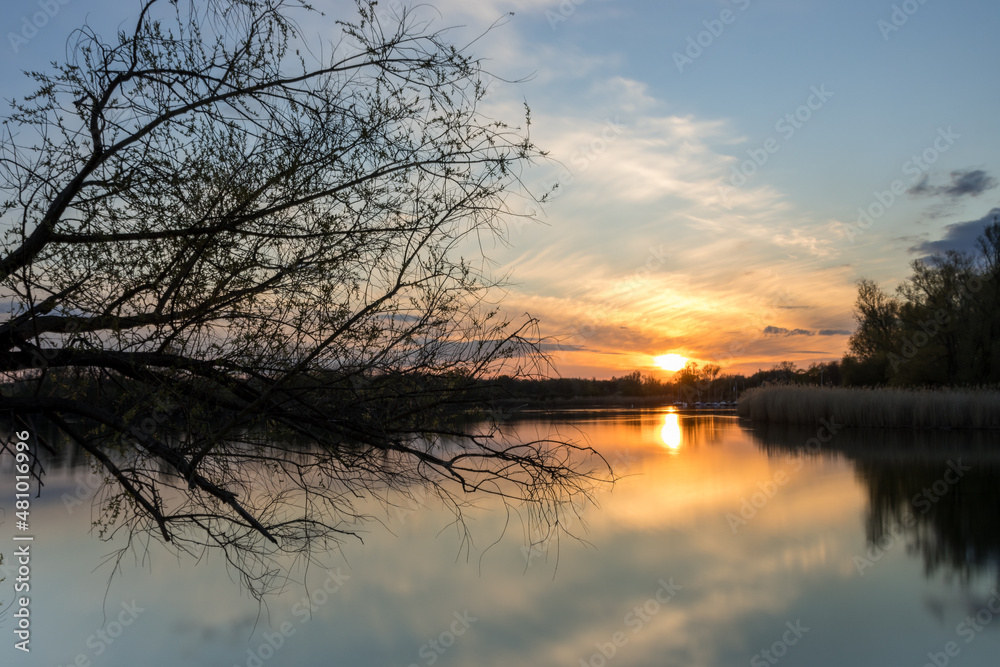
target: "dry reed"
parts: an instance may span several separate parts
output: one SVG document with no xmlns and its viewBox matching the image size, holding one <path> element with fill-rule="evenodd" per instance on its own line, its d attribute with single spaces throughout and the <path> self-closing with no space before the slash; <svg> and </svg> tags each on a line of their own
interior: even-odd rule
<svg viewBox="0 0 1000 667">
<path fill-rule="evenodd" d="M 916 389 L 815 387 L 791 385 L 771 385 L 747 390 L 739 400 L 736 414 L 754 421 L 795 424 L 817 424 L 821 418 L 846 426 L 889 428 L 937 428 L 1000 429 L 1000 391 L 993 389 Z"/>
</svg>

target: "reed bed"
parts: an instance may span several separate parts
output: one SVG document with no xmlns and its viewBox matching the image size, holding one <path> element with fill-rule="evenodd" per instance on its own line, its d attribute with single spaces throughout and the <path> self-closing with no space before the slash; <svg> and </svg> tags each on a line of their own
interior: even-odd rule
<svg viewBox="0 0 1000 667">
<path fill-rule="evenodd" d="M 1000 429 L 1000 391 L 993 389 L 916 389 L 815 387 L 791 385 L 771 385 L 748 390 L 738 399 L 737 414 L 753 421 L 779 423 L 816 425 L 822 418 L 843 426 L 885 428 L 903 428 Z"/>
</svg>

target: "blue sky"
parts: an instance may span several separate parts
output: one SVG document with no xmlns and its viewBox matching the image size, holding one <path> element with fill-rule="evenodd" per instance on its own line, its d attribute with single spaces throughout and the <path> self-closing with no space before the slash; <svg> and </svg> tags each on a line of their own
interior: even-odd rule
<svg viewBox="0 0 1000 667">
<path fill-rule="evenodd" d="M 508 242 L 489 251 L 498 271 L 512 275 L 506 307 L 540 317 L 544 333 L 560 340 L 565 349 L 554 353 L 555 368 L 564 375 L 608 376 L 638 369 L 653 373 L 652 355 L 674 352 L 731 370 L 754 370 L 787 358 L 801 364 L 840 357 L 846 349 L 856 279 L 868 276 L 890 289 L 909 274 L 909 261 L 947 247 L 967 245 L 1000 202 L 997 65 L 1000 61 L 1000 5 L 980 1 L 837 2 L 769 0 L 638 2 L 623 1 L 436 0 L 423 10 L 441 27 L 453 25 L 459 43 L 510 12 L 515 13 L 473 46 L 495 74 L 521 83 L 494 83 L 487 111 L 517 121 L 524 100 L 532 107 L 532 137 L 554 158 L 527 171 L 528 181 L 537 191 L 558 182 L 557 196 L 539 212 L 541 225 L 513 225 Z M 27 90 L 17 70 L 41 68 L 64 55 L 66 35 L 84 19 L 105 33 L 136 13 L 137 2 L 52 1 L 47 6 L 54 16 L 25 43 L 13 38 L 44 4 L 11 0 L 5 12 L 2 81 L 6 99 Z M 315 0 L 326 16 L 308 20 L 315 37 L 332 36 L 332 20 L 351 15 L 351 2 Z M 514 210 L 530 211 L 531 203 L 514 199 Z M 859 208 L 878 215 L 859 221 Z"/>
</svg>

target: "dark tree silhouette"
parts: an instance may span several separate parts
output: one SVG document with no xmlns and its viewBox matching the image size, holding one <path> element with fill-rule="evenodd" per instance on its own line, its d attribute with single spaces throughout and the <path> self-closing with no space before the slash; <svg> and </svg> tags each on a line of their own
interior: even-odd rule
<svg viewBox="0 0 1000 667">
<path fill-rule="evenodd" d="M 912 275 L 898 286 L 896 296 L 888 296 L 871 280 L 859 281 L 855 313 L 859 326 L 849 341 L 852 354 L 844 358 L 845 379 L 851 384 L 943 385 L 994 384 L 1000 380 L 1000 292 L 1000 219 L 985 227 L 977 242 L 978 254 L 951 251 L 911 263 Z"/>
<path fill-rule="evenodd" d="M 533 319 L 510 322 L 490 296 L 495 285 L 480 254 L 483 237 L 502 237 L 509 196 L 530 196 L 520 186 L 521 169 L 540 154 L 522 129 L 491 119 L 480 110 L 491 79 L 476 60 L 408 10 L 389 22 L 365 2 L 335 42 L 310 51 L 295 20 L 309 20 L 308 7 L 294 0 L 145 1 L 132 29 L 107 42 L 86 26 L 69 43 L 69 61 L 34 76 L 38 92 L 14 104 L 0 144 L 3 238 L 0 266 L 9 315 L 0 327 L 0 369 L 6 376 L 0 406 L 18 425 L 58 432 L 41 443 L 55 450 L 64 439 L 85 450 L 108 474 L 100 515 L 105 531 L 148 531 L 181 549 L 223 548 L 255 591 L 264 589 L 270 550 L 307 551 L 357 528 L 356 493 L 387 497 L 429 483 L 459 511 L 465 493 L 492 493 L 514 502 L 527 502 L 532 519 L 554 525 L 566 499 L 604 476 L 591 451 L 560 442 L 507 442 L 496 432 L 455 419 L 477 406 L 482 377 L 531 375 L 544 363 Z"/>
</svg>

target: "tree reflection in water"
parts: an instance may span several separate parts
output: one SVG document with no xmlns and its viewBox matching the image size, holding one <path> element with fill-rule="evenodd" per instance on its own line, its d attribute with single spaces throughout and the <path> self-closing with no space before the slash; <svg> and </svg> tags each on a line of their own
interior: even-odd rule
<svg viewBox="0 0 1000 667">
<path fill-rule="evenodd" d="M 812 455 L 804 448 L 816 429 L 783 425 L 755 425 L 744 427 L 756 444 L 769 454 L 787 454 L 799 451 L 804 455 L 845 457 L 853 466 L 868 495 L 866 534 L 869 546 L 887 545 L 901 541 L 910 553 L 921 554 L 928 579 L 937 572 L 966 582 L 975 576 L 992 574 L 1000 584 L 1000 433 L 979 431 L 916 431 L 906 430 L 844 429 Z"/>
</svg>

